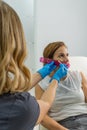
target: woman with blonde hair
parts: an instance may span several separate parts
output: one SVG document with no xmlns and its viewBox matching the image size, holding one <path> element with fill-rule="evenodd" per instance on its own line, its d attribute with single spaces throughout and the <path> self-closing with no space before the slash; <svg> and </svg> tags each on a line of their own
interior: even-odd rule
<svg viewBox="0 0 87 130">
<path fill-rule="evenodd" d="M 44 116 L 48 111 L 54 99 L 57 86 L 58 86 L 58 82 L 57 78 L 56 73 L 47 89 L 42 96 L 40 100 L 36 100 L 35 97 L 31 96 L 29 92 L 27 91 L 30 90 L 37 83 L 43 78 L 49 74 L 56 68 L 56 65 L 52 62 L 46 65 L 35 73 L 31 75 L 31 74 L 28 68 L 24 65 L 24 61 L 26 56 L 26 43 L 25 39 L 21 22 L 18 15 L 17 14 L 14 9 L 4 2 L 0 0 L 0 130 L 33 130 L 34 126 L 39 123 L 40 123 Z M 63 65 L 61 68 L 61 74 L 62 78 L 67 73 L 67 69 L 65 69 L 65 73 L 63 70 L 62 72 Z"/>
</svg>

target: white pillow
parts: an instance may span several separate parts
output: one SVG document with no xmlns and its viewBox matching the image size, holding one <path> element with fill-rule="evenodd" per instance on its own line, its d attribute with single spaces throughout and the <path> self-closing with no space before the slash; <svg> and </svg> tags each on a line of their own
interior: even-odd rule
<svg viewBox="0 0 87 130">
<path fill-rule="evenodd" d="M 70 65 L 70 70 L 77 70 L 83 72 L 87 77 L 87 57 L 79 56 L 71 56 L 69 57 Z"/>
</svg>

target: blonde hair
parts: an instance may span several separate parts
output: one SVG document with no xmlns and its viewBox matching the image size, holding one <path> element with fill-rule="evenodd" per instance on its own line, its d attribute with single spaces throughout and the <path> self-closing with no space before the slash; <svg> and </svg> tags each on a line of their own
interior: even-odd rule
<svg viewBox="0 0 87 130">
<path fill-rule="evenodd" d="M 24 60 L 26 56 L 26 43 L 23 30 L 22 25 L 20 21 L 19 17 L 15 11 L 9 5 L 4 2 L 0 0 L 0 94 L 6 93 L 9 92 L 13 93 L 15 92 L 19 92 L 28 91 L 29 89 L 31 79 L 31 75 L 29 70 L 28 69 L 24 64 Z"/>
</svg>

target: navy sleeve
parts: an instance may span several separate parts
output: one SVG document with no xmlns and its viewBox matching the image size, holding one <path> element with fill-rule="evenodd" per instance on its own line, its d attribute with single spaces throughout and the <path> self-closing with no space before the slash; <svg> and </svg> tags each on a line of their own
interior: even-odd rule
<svg viewBox="0 0 87 130">
<path fill-rule="evenodd" d="M 33 130 L 34 127 L 36 123 L 39 116 L 40 110 L 39 105 L 35 97 L 30 94 L 31 93 L 25 92 L 27 93 L 23 93 L 21 96 L 23 97 L 21 98 L 23 102 L 24 99 L 24 103 L 23 106 L 25 110 L 26 111 L 23 110 L 22 114 L 25 116 L 23 117 L 27 124 L 26 125 L 28 129 L 29 130 Z M 23 113 L 24 111 L 24 115 Z"/>
<path fill-rule="evenodd" d="M 36 100 L 35 97 L 34 97 L 30 95 L 29 94 L 29 99 L 27 101 L 27 105 L 29 109 L 28 108 L 29 113 L 28 111 L 29 115 L 29 126 L 34 127 L 36 123 L 39 116 L 40 110 L 39 105 Z"/>
</svg>

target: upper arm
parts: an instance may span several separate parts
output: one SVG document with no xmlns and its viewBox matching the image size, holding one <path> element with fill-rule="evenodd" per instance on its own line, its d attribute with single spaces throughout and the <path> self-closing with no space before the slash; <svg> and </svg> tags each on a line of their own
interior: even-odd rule
<svg viewBox="0 0 87 130">
<path fill-rule="evenodd" d="M 38 99 L 40 99 L 44 91 L 40 86 L 38 83 L 35 87 L 35 97 Z"/>
<path fill-rule="evenodd" d="M 40 113 L 36 124 L 40 123 L 48 111 L 50 106 L 49 105 L 48 103 L 42 100 L 37 100 L 38 103 L 40 108 Z M 38 83 L 35 87 L 35 93 L 36 99 L 40 99 L 44 92 L 44 91 L 40 86 Z"/>
<path fill-rule="evenodd" d="M 46 102 L 41 100 L 37 100 L 38 103 L 40 108 L 40 113 L 38 118 L 36 124 L 40 123 L 43 119 L 44 117 L 47 113 L 49 109 L 50 108 L 49 103 Z"/>
<path fill-rule="evenodd" d="M 82 87 L 87 86 L 87 79 L 85 75 L 83 74 L 85 73 L 80 72 L 82 79 Z"/>
<path fill-rule="evenodd" d="M 81 72 L 82 82 L 82 88 L 85 96 L 85 100 L 87 103 L 87 79 L 85 75 Z"/>
</svg>

